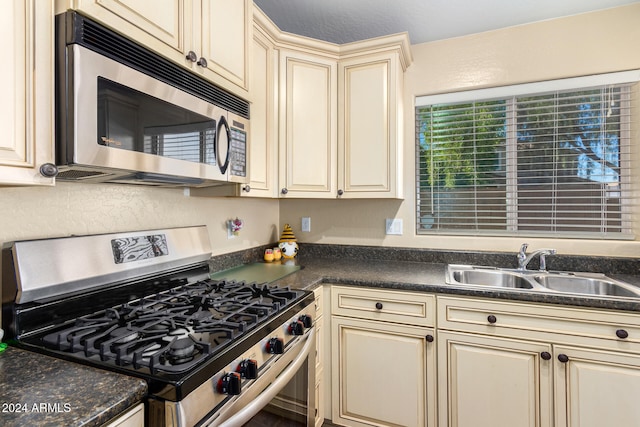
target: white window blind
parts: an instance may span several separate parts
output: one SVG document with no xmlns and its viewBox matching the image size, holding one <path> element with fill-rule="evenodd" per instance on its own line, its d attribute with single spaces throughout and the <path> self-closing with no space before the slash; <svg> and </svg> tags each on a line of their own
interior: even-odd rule
<svg viewBox="0 0 640 427">
<path fill-rule="evenodd" d="M 579 237 L 621 239 L 632 237 L 631 158 L 631 131 L 634 127 L 631 110 L 634 83 L 615 83 L 591 87 L 578 87 L 534 93 L 522 93 L 521 86 L 512 91 L 521 93 L 504 96 L 510 90 L 500 89 L 500 97 L 428 104 L 429 98 L 418 98 L 416 110 L 417 182 L 417 229 L 419 233 L 515 235 L 540 235 L 558 237 Z"/>
</svg>

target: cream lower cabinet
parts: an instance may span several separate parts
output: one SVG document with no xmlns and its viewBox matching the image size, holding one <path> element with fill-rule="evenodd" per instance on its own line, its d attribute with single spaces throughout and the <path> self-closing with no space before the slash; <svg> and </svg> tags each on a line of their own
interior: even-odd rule
<svg viewBox="0 0 640 427">
<path fill-rule="evenodd" d="M 438 332 L 439 389 L 440 405 L 440 426 L 477 427 L 528 427 L 553 426 L 552 375 L 553 361 L 541 359 L 541 353 L 551 354 L 551 345 L 521 340 L 508 340 L 474 334 L 468 334 L 452 332 Z"/>
<path fill-rule="evenodd" d="M 346 426 L 435 426 L 436 419 L 435 406 L 436 399 L 435 352 L 433 321 L 434 300 L 432 295 L 378 290 L 364 288 L 333 286 L 331 290 L 332 300 L 331 334 L 332 360 L 332 423 Z"/>
<path fill-rule="evenodd" d="M 528 426 L 582 427 L 610 426 L 631 427 L 640 425 L 640 408 L 635 401 L 640 392 L 640 316 L 630 313 L 581 308 L 438 296 L 438 339 L 439 427 Z"/>
<path fill-rule="evenodd" d="M 0 185 L 52 185 L 55 179 L 43 176 L 40 171 L 41 165 L 54 163 L 54 114 L 53 99 L 54 89 L 53 72 L 54 60 L 53 37 L 53 6 L 50 1 L 22 0 L 7 0 L 0 3 L 0 20 L 3 30 L 4 40 L 0 48 L 1 56 L 10 60 L 1 68 L 0 91 L 3 95 L 0 104 L 0 128 L 2 135 L 0 142 Z"/>
<path fill-rule="evenodd" d="M 640 354 L 630 354 L 594 349 L 558 345 L 554 347 L 556 373 L 555 378 L 556 426 L 579 427 L 600 427 L 604 426 L 631 427 L 640 425 L 640 406 L 637 401 L 640 394 Z"/>
<path fill-rule="evenodd" d="M 120 33 L 156 52 L 174 62 L 184 66 L 216 84 L 243 97 L 248 95 L 249 58 L 252 29 L 252 16 L 253 2 L 249 0 L 56 0 L 56 12 L 60 13 L 67 9 L 76 9 Z"/>
<path fill-rule="evenodd" d="M 129 410 L 125 413 L 114 420 L 106 424 L 104 427 L 144 427 L 144 404 L 141 403 Z"/>
</svg>

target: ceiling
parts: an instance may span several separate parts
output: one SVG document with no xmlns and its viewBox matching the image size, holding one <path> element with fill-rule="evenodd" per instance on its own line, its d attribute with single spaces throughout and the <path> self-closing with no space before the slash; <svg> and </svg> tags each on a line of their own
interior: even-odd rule
<svg viewBox="0 0 640 427">
<path fill-rule="evenodd" d="M 408 31 L 412 44 L 427 42 L 545 20 L 640 2 L 635 0 L 427 0 L 253 0 L 279 28 L 284 31 L 340 44 L 401 32 Z"/>
</svg>

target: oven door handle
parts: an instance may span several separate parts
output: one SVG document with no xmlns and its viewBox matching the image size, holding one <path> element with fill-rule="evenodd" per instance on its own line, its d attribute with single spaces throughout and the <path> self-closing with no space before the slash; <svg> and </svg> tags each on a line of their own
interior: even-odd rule
<svg viewBox="0 0 640 427">
<path fill-rule="evenodd" d="M 281 390 L 285 387 L 294 376 L 307 358 L 314 343 L 315 337 L 315 326 L 307 336 L 305 344 L 300 353 L 284 371 L 257 397 L 231 417 L 219 425 L 219 427 L 230 427 L 239 426 L 245 424 L 279 394 Z"/>
</svg>

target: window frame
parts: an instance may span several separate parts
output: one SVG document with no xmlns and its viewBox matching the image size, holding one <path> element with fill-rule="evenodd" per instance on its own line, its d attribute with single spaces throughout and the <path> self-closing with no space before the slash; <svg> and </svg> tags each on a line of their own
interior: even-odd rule
<svg viewBox="0 0 640 427">
<path fill-rule="evenodd" d="M 520 237 L 535 237 L 600 239 L 613 241 L 634 239 L 635 217 L 631 200 L 636 189 L 632 187 L 632 168 L 637 169 L 640 164 L 634 165 L 637 160 L 632 153 L 626 152 L 620 146 L 620 168 L 628 172 L 620 178 L 620 187 L 627 195 L 621 199 L 620 213 L 622 226 L 620 232 L 581 232 L 551 231 L 518 230 L 517 211 L 518 184 L 517 169 L 512 167 L 517 163 L 517 143 L 509 143 L 509 139 L 517 141 L 516 135 L 517 130 L 516 109 L 513 104 L 517 96 L 535 96 L 542 93 L 587 90 L 593 87 L 622 84 L 640 84 L 640 69 L 623 72 L 506 86 L 416 97 L 414 113 L 415 127 L 416 172 L 415 229 L 417 235 L 466 235 Z M 506 133 L 511 135 L 506 136 L 505 160 L 508 164 L 506 169 L 506 225 L 504 230 L 462 229 L 426 229 L 422 227 L 421 208 L 421 175 L 421 166 L 419 126 L 418 108 L 440 104 L 457 104 L 493 100 L 504 100 L 512 105 L 507 105 Z M 633 117 L 627 123 L 622 123 L 620 131 L 628 134 L 628 149 L 633 150 L 632 146 L 637 143 L 632 132 L 628 125 L 638 121 L 638 117 Z M 635 86 L 631 89 L 637 95 L 638 91 Z"/>
</svg>

